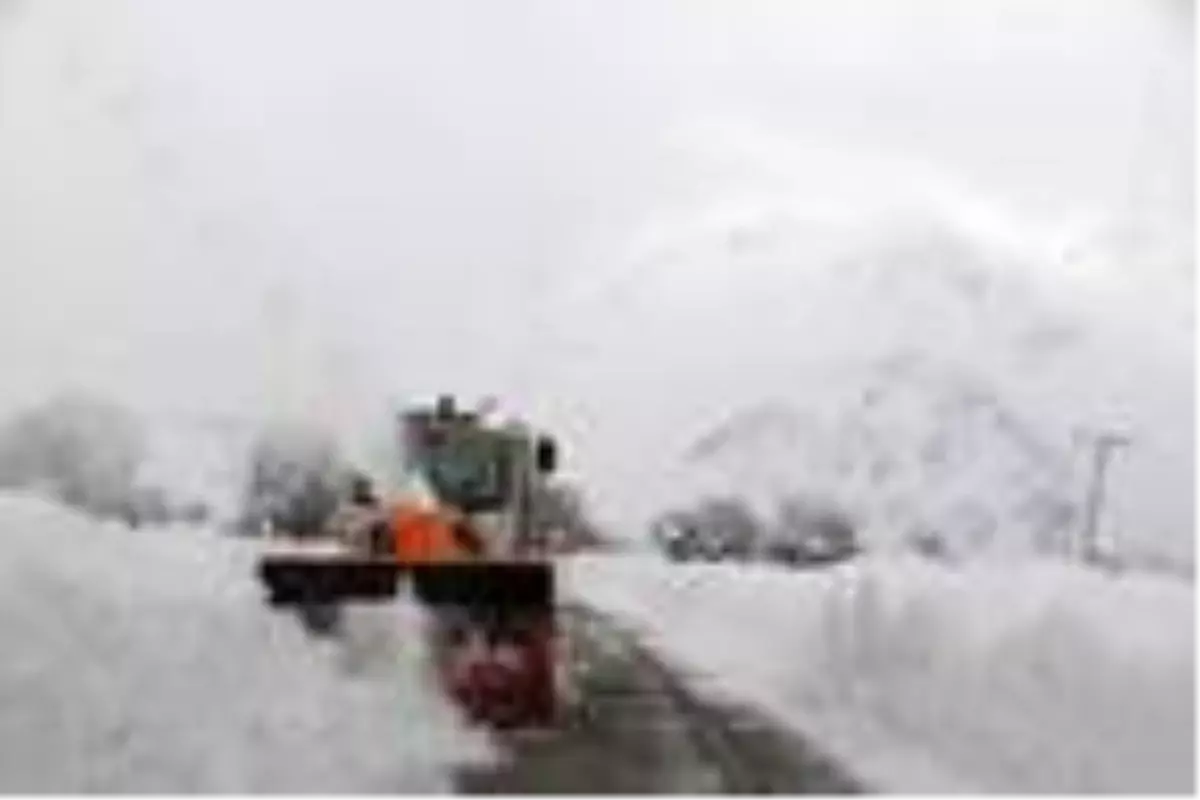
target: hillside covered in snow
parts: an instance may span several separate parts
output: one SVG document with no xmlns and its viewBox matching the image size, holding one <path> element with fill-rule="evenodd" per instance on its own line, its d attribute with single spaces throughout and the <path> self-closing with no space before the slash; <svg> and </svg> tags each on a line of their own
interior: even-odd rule
<svg viewBox="0 0 1200 800">
<path fill-rule="evenodd" d="M 1041 227 L 994 202 L 950 185 L 933 173 L 857 158 L 855 153 L 749 140 L 734 147 L 718 136 L 717 144 L 688 159 L 723 176 L 653 223 L 601 276 L 573 284 L 561 317 L 565 343 L 555 377 L 576 402 L 568 425 L 593 463 L 600 505 L 627 530 L 640 530 L 651 515 L 700 495 L 735 491 L 769 514 L 778 500 L 796 493 L 824 497 L 852 512 L 875 545 L 891 544 L 917 530 L 935 530 L 966 551 L 1065 552 L 1079 532 L 1095 434 L 1117 431 L 1132 442 L 1112 460 L 1101 532 L 1104 546 L 1128 559 L 1192 564 L 1193 404 L 1192 270 L 1186 226 L 1104 237 Z"/>
</svg>

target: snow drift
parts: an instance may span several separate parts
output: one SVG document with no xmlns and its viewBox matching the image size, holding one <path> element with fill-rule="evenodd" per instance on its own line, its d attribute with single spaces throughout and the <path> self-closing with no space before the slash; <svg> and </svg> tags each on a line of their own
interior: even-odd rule
<svg viewBox="0 0 1200 800">
<path fill-rule="evenodd" d="M 420 615 L 409 606 L 354 610 L 351 643 L 344 648 L 307 639 L 293 615 L 266 612 L 252 580 L 252 548 L 187 528 L 135 531 L 101 525 L 31 497 L 0 497 L 0 629 L 5 651 L 0 678 L 0 791 L 119 792 L 329 791 L 442 792 L 451 788 L 448 772 L 456 762 L 489 757 L 485 742 L 465 730 L 432 685 L 419 642 Z"/>
<path fill-rule="evenodd" d="M 1187 583 L 1134 575 L 1114 579 L 1054 562 L 975 566 L 956 572 L 915 560 L 865 560 L 818 573 L 791 573 L 767 567 L 672 566 L 651 558 L 573 558 L 565 568 L 569 594 L 630 624 L 665 658 L 681 668 L 701 690 L 757 706 L 803 733 L 870 784 L 889 791 L 1116 792 L 1190 792 L 1194 781 L 1194 595 Z"/>
</svg>

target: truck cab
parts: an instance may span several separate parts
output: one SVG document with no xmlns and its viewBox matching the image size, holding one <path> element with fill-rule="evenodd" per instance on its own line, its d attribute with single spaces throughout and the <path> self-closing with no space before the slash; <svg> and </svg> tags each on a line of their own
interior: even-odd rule
<svg viewBox="0 0 1200 800">
<path fill-rule="evenodd" d="M 478 412 L 457 410 L 452 397 L 441 397 L 433 409 L 414 410 L 401 416 L 401 445 L 406 470 L 419 477 L 437 505 L 463 517 L 463 521 L 482 537 L 488 556 L 500 558 L 538 555 L 545 549 L 535 529 L 534 504 L 537 486 L 556 469 L 557 449 L 553 439 L 535 434 L 521 423 L 493 424 Z"/>
</svg>

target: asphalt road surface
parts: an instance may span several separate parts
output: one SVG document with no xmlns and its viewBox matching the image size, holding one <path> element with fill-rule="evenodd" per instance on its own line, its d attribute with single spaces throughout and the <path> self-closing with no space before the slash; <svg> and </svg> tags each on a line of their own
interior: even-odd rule
<svg viewBox="0 0 1200 800">
<path fill-rule="evenodd" d="M 571 668 L 577 688 L 577 700 L 566 714 L 561 726 L 555 730 L 498 739 L 504 758 L 496 766 L 463 768 L 457 776 L 458 791 L 468 794 L 528 794 L 731 793 L 735 794 L 802 793 L 843 794 L 863 792 L 862 788 L 819 753 L 816 748 L 746 710 L 713 705 L 690 694 L 673 673 L 637 644 L 636 638 L 602 617 L 578 607 L 561 611 L 562 626 L 570 641 Z"/>
</svg>

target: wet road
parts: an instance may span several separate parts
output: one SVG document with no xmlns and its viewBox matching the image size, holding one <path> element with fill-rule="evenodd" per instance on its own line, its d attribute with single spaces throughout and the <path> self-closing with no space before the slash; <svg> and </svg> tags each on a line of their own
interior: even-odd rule
<svg viewBox="0 0 1200 800">
<path fill-rule="evenodd" d="M 578 698 L 558 730 L 498 740 L 504 757 L 497 766 L 463 768 L 456 777 L 459 792 L 481 794 L 774 793 L 857 793 L 863 790 L 805 742 L 745 710 L 720 707 L 694 697 L 629 634 L 595 613 L 576 608 L 562 612 L 563 627 L 569 637 L 572 669 Z"/>
</svg>

